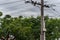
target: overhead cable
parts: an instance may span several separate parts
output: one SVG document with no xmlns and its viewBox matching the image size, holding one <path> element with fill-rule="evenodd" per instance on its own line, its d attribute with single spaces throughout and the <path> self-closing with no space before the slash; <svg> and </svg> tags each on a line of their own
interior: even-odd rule
<svg viewBox="0 0 60 40">
<path fill-rule="evenodd" d="M 0 4 L 1 5 L 5 5 L 15 3 L 20 2 L 22 1 L 12 1 L 14 2 L 9 2 Z"/>
</svg>

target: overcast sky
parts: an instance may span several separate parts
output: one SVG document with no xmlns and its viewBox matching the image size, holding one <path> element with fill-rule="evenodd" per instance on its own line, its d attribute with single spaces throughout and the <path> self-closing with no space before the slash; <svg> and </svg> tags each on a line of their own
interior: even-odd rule
<svg viewBox="0 0 60 40">
<path fill-rule="evenodd" d="M 41 15 L 40 14 L 40 6 L 36 5 L 38 6 L 34 6 L 31 4 L 27 4 L 23 3 L 26 1 L 22 0 L 0 0 L 0 11 L 2 11 L 4 15 L 9 14 L 13 16 L 21 16 L 19 15 L 26 16 L 32 16 L 30 15 L 35 16 Z M 58 16 L 60 16 L 60 10 L 59 12 L 60 8 L 60 0 L 44 0 L 45 4 L 47 4 L 51 5 L 52 4 L 57 6 L 51 6 L 51 8 L 44 8 L 45 11 L 44 12 L 45 15 L 57 17 Z M 35 1 L 40 2 L 40 0 L 32 0 Z"/>
</svg>

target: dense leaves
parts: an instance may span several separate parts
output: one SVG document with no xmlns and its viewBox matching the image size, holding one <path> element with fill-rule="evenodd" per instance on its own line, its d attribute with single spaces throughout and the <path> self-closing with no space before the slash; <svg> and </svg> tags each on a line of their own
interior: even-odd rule
<svg viewBox="0 0 60 40">
<path fill-rule="evenodd" d="M 0 16 L 2 16 L 2 12 L 0 12 Z"/>
<path fill-rule="evenodd" d="M 2 35 L 3 36 L 6 37 L 8 33 L 15 36 L 16 40 L 40 40 L 40 30 L 41 24 L 40 26 L 41 22 L 40 19 L 41 21 L 41 17 L 39 16 L 35 18 L 33 17 L 25 18 L 21 16 L 12 18 L 10 15 L 6 15 L 4 18 L 0 18 L 3 19 L 0 21 L 3 21 L 1 25 L 0 26 L 0 39 Z M 60 38 L 60 19 L 56 19 L 55 17 L 55 19 L 51 18 L 48 18 L 48 16 L 45 17 L 46 29 L 47 29 L 46 34 L 46 40 L 54 40 Z"/>
</svg>

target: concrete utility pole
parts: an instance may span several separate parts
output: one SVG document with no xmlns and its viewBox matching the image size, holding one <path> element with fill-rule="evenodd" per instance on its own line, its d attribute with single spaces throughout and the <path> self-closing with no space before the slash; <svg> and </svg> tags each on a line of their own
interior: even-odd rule
<svg viewBox="0 0 60 40">
<path fill-rule="evenodd" d="M 41 4 L 33 1 L 31 0 L 31 2 L 29 1 L 24 2 L 26 3 L 30 3 L 34 5 L 34 6 L 39 5 L 41 6 L 41 29 L 40 40 L 45 40 L 45 33 L 46 31 L 45 26 L 44 15 L 44 7 L 50 8 L 49 7 L 48 5 L 44 5 L 44 0 L 41 0 Z"/>
<path fill-rule="evenodd" d="M 41 29 L 40 40 L 45 40 L 45 30 L 46 32 L 45 26 L 44 15 L 44 0 L 41 0 Z"/>
</svg>

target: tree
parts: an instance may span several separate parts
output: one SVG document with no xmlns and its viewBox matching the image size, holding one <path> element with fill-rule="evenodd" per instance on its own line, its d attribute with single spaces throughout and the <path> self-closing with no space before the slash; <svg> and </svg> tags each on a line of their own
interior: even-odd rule
<svg viewBox="0 0 60 40">
<path fill-rule="evenodd" d="M 5 15 L 4 19 L 5 18 L 11 18 L 11 16 L 9 15 Z"/>
<path fill-rule="evenodd" d="M 0 14 L 1 17 L 3 15 L 1 11 Z"/>
<path fill-rule="evenodd" d="M 22 18 L 16 17 L 12 18 L 11 16 L 11 19 L 9 16 L 8 18 L 10 18 L 9 20 L 6 18 L 8 17 L 4 18 L 6 19 L 2 18 L 3 19 L 2 26 L 1 24 L 2 28 L 1 30 L 0 28 L 0 35 L 1 33 L 0 37 L 2 34 L 5 38 L 6 37 L 8 33 L 15 36 L 16 40 L 41 40 L 39 39 L 40 37 L 40 29 L 41 23 L 40 25 L 41 19 L 41 17 L 39 16 L 35 18 L 33 17 L 26 18 L 20 17 Z M 60 19 L 56 19 L 55 17 L 55 19 L 51 18 L 48 18 L 48 16 L 45 17 L 46 27 L 47 31 L 46 32 L 46 40 L 52 40 L 59 39 L 60 37 Z"/>
</svg>

